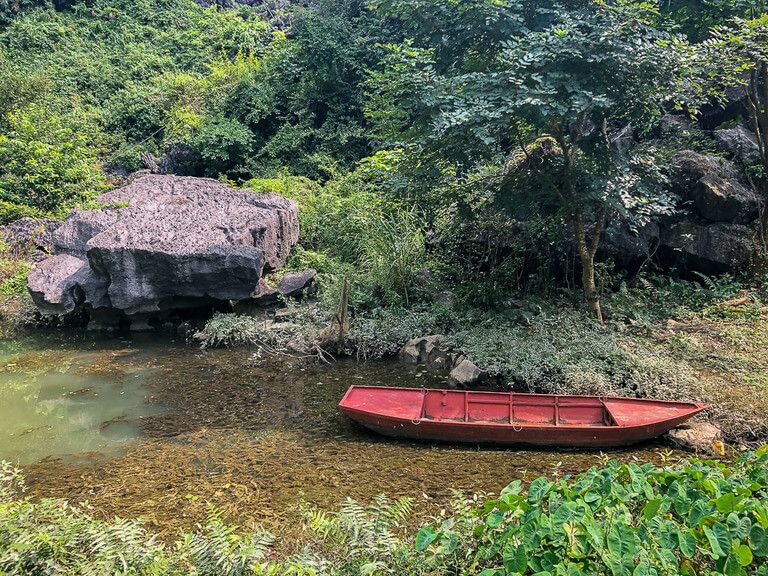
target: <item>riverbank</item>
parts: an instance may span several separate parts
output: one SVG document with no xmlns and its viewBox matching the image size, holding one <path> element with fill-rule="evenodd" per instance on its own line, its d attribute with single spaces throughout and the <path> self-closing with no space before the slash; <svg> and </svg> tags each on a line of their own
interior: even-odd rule
<svg viewBox="0 0 768 576">
<path fill-rule="evenodd" d="M 347 496 L 366 502 L 382 492 L 392 497 L 416 496 L 414 513 L 420 520 L 449 504 L 453 488 L 473 492 L 498 492 L 509 480 L 579 473 L 604 461 L 601 452 L 505 450 L 472 446 L 399 442 L 382 438 L 357 427 L 338 410 L 337 403 L 350 383 L 398 386 L 440 386 L 445 381 L 420 368 L 393 361 L 339 361 L 331 363 L 266 356 L 256 357 L 250 348 L 200 350 L 181 341 L 150 335 L 110 338 L 51 335 L 6 342 L 1 363 L 0 460 L 22 458 L 30 496 L 61 497 L 76 503 L 88 502 L 94 515 L 107 521 L 116 516 L 145 518 L 147 527 L 168 537 L 205 521 L 209 502 L 219 508 L 227 521 L 244 526 L 264 525 L 287 541 L 296 540 L 301 500 L 326 511 L 334 508 Z M 686 456 L 664 445 L 653 444 L 610 453 L 623 461 L 651 461 L 658 464 Z"/>
<path fill-rule="evenodd" d="M 0 566 L 7 574 L 23 574 L 44 565 L 64 573 L 93 570 L 121 573 L 187 574 L 191 570 L 225 576 L 240 574 L 317 574 L 356 575 L 367 573 L 408 575 L 437 574 L 557 574 L 652 573 L 656 571 L 673 574 L 690 572 L 761 573 L 768 551 L 768 521 L 763 506 L 768 461 L 765 450 L 746 454 L 730 467 L 713 461 L 680 462 L 660 468 L 648 464 L 605 462 L 573 477 L 556 475 L 527 481 L 515 480 L 494 495 L 467 495 L 455 491 L 449 504 L 413 525 L 414 498 L 374 498 L 370 503 L 348 500 L 334 513 L 303 504 L 296 526 L 299 530 L 286 549 L 284 541 L 257 526 L 242 528 L 226 523 L 220 510 L 209 503 L 206 520 L 192 532 L 184 532 L 164 543 L 136 520 L 99 521 L 90 509 L 58 500 L 25 498 L 22 474 L 6 466 L 0 469 Z M 21 540 L 28 544 L 22 547 L 4 544 Z"/>
<path fill-rule="evenodd" d="M 760 444 L 768 439 L 768 420 L 763 416 L 768 405 L 768 356 L 765 352 L 768 341 L 768 310 L 763 287 L 751 288 L 727 277 L 696 282 L 658 278 L 644 279 L 605 297 L 606 322 L 601 326 L 580 310 L 578 301 L 561 296 L 547 299 L 534 296 L 491 309 L 480 309 L 459 304 L 438 303 L 407 308 L 379 308 L 354 314 L 343 344 L 333 349 L 361 360 L 394 356 L 409 339 L 439 333 L 446 346 L 459 352 L 479 367 L 485 377 L 476 386 L 491 386 L 525 392 L 634 396 L 707 402 L 712 406 L 703 417 L 723 430 L 726 440 L 736 447 Z M 308 354 L 331 321 L 333 306 L 322 300 L 318 303 L 290 304 L 276 313 L 266 311 L 257 316 L 219 314 L 195 335 L 206 346 L 246 345 L 261 353 Z"/>
</svg>

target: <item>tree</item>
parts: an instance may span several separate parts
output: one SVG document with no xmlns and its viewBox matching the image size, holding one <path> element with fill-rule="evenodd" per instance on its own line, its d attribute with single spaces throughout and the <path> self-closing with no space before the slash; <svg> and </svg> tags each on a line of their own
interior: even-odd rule
<svg viewBox="0 0 768 576">
<path fill-rule="evenodd" d="M 736 19 L 732 25 L 716 27 L 713 31 L 711 40 L 702 45 L 703 64 L 702 69 L 709 72 L 708 82 L 703 85 L 709 94 L 719 98 L 724 98 L 726 88 L 737 86 L 745 90 L 750 123 L 755 133 L 758 145 L 761 163 L 765 174 L 768 174 L 768 13 L 752 20 Z"/>
<path fill-rule="evenodd" d="M 713 27 L 736 17 L 753 18 L 768 10 L 768 1 L 764 0 L 666 0 L 661 3 L 662 17 L 664 24 L 679 30 L 693 40 L 701 40 L 707 37 Z"/>
<path fill-rule="evenodd" d="M 492 6 L 503 13 L 493 18 L 442 18 L 441 22 L 474 23 L 481 28 L 498 21 L 509 33 L 503 38 L 480 29 L 468 39 L 483 34 L 490 40 L 479 45 L 467 42 L 464 53 L 453 52 L 447 60 L 441 54 L 441 39 L 452 34 L 422 29 L 415 40 L 393 47 L 386 69 L 373 77 L 372 117 L 381 124 L 378 132 L 397 144 L 407 143 L 421 154 L 436 150 L 466 173 L 487 169 L 489 161 L 499 165 L 492 175 L 504 191 L 518 193 L 513 202 L 527 201 L 544 208 L 552 207 L 569 225 L 581 263 L 583 288 L 590 311 L 602 322 L 602 315 L 595 278 L 595 260 L 602 230 L 610 217 L 622 218 L 640 226 L 657 212 L 669 212 L 673 206 L 663 190 L 661 175 L 649 156 L 651 151 L 633 146 L 633 135 L 649 130 L 673 99 L 687 52 L 686 40 L 664 33 L 652 26 L 660 15 L 645 2 L 630 0 L 596 1 L 552 5 L 532 11 L 522 3 L 472 2 L 478 11 Z M 386 9 L 395 15 L 407 0 L 387 0 Z M 406 109 L 391 110 L 403 104 L 403 94 L 412 102 Z"/>
</svg>

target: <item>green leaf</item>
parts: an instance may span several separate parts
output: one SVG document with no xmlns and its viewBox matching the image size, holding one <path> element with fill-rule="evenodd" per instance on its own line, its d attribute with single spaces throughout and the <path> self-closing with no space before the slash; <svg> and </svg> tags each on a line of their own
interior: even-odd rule
<svg viewBox="0 0 768 576">
<path fill-rule="evenodd" d="M 750 546 L 756 556 L 760 557 L 764 557 L 768 556 L 768 532 L 761 525 L 756 524 L 751 527 L 749 535 Z"/>
<path fill-rule="evenodd" d="M 739 544 L 732 549 L 741 566 L 749 566 L 753 560 L 753 556 L 752 552 L 749 547 L 745 544 Z"/>
<path fill-rule="evenodd" d="M 649 576 L 650 572 L 650 565 L 647 559 L 642 559 L 637 565 L 633 571 L 631 576 Z"/>
<path fill-rule="evenodd" d="M 733 512 L 728 515 L 727 521 L 727 525 L 732 538 L 742 540 L 746 539 L 749 533 L 751 526 L 751 520 L 747 517 L 741 517 L 737 512 Z"/>
<path fill-rule="evenodd" d="M 504 497 L 508 494 L 512 494 L 519 495 L 522 490 L 522 482 L 519 480 L 515 480 L 506 486 L 500 493 L 500 497 Z"/>
<path fill-rule="evenodd" d="M 681 530 L 677 532 L 680 551 L 687 558 L 691 558 L 696 554 L 697 543 L 694 534 L 689 530 Z"/>
<path fill-rule="evenodd" d="M 689 513 L 687 522 L 690 527 L 696 527 L 700 525 L 702 520 L 710 515 L 712 510 L 710 506 L 702 500 L 698 500 L 692 506 Z"/>
<path fill-rule="evenodd" d="M 425 526 L 419 530 L 416 536 L 416 550 L 419 552 L 423 551 L 438 538 L 438 533 L 430 526 Z"/>
<path fill-rule="evenodd" d="M 538 502 L 544 498 L 549 491 L 553 484 L 544 477 L 540 477 L 533 481 L 530 486 L 528 492 L 528 502 L 533 503 Z"/>
<path fill-rule="evenodd" d="M 619 523 L 614 523 L 611 527 L 607 535 L 607 546 L 609 551 L 616 561 L 628 556 L 634 556 L 636 549 L 636 537 L 634 531 L 630 527 L 625 524 Z"/>
<path fill-rule="evenodd" d="M 730 550 L 731 544 L 730 537 L 725 526 L 716 522 L 711 527 L 706 525 L 704 526 L 703 531 L 709 542 L 712 551 L 715 558 L 725 557 Z"/>
<path fill-rule="evenodd" d="M 647 502 L 643 509 L 643 516 L 649 520 L 655 517 L 660 507 L 662 502 L 662 498 L 656 498 Z"/>
<path fill-rule="evenodd" d="M 735 554 L 731 553 L 727 557 L 725 561 L 723 569 L 723 573 L 727 576 L 739 576 L 743 573 L 742 567 L 738 559 Z"/>
<path fill-rule="evenodd" d="M 510 540 L 505 547 L 503 553 L 502 558 L 504 566 L 508 573 L 514 573 L 523 574 L 526 572 L 528 564 L 528 558 L 524 545 L 515 546 Z"/>
<path fill-rule="evenodd" d="M 502 523 L 504 519 L 504 512 L 498 509 L 494 510 L 487 516 L 486 521 L 487 526 L 494 528 L 498 527 Z"/>
<path fill-rule="evenodd" d="M 738 501 L 737 497 L 732 493 L 726 493 L 721 496 L 715 501 L 715 505 L 718 511 L 724 514 L 728 514 L 734 510 Z"/>
</svg>

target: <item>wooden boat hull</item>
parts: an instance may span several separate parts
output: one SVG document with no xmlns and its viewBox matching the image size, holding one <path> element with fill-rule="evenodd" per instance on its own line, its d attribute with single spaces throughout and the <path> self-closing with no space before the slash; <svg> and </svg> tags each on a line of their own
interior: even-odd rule
<svg viewBox="0 0 768 576">
<path fill-rule="evenodd" d="M 622 398 L 566 396 L 444 390 L 407 389 L 351 386 L 340 403 L 340 408 L 351 418 L 366 428 L 388 437 L 434 441 L 593 448 L 606 448 L 626 446 L 653 439 L 678 426 L 707 407 L 703 404 Z"/>
</svg>

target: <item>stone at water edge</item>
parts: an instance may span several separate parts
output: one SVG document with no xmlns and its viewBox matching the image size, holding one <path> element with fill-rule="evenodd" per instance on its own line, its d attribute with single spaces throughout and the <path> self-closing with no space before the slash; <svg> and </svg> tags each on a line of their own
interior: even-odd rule
<svg viewBox="0 0 768 576">
<path fill-rule="evenodd" d="M 210 306 L 250 298 L 259 285 L 263 272 L 283 267 L 293 245 L 298 241 L 298 208 L 295 202 L 278 195 L 261 195 L 245 190 L 237 190 L 211 179 L 154 175 L 143 175 L 131 180 L 127 185 L 99 197 L 98 202 L 107 208 L 90 211 L 75 210 L 53 234 L 52 242 L 55 256 L 41 263 L 41 272 L 31 272 L 30 286 L 35 302 L 43 312 L 62 314 L 70 312 L 73 304 L 91 309 L 106 307 L 137 321 L 166 310 Z M 70 261 L 54 275 L 51 271 L 63 262 L 62 254 L 87 262 L 90 277 Z M 84 293 L 84 299 L 67 296 L 76 294 Z"/>
<path fill-rule="evenodd" d="M 280 280 L 277 287 L 277 291 L 281 294 L 287 297 L 300 297 L 304 295 L 305 291 L 311 290 L 314 284 L 317 274 L 316 270 L 310 268 L 300 272 L 285 274 Z"/>
<path fill-rule="evenodd" d="M 723 437 L 722 432 L 718 427 L 706 422 L 694 422 L 689 424 L 676 428 L 667 433 L 667 438 L 674 444 L 684 449 L 698 453 L 713 455 L 721 455 Z"/>
<path fill-rule="evenodd" d="M 423 364 L 428 363 L 430 356 L 434 354 L 436 350 L 441 348 L 441 343 L 444 338 L 444 335 L 430 335 L 411 339 L 402 347 L 399 353 L 399 358 L 403 361 L 412 364 Z"/>
<path fill-rule="evenodd" d="M 470 386 L 478 382 L 482 375 L 482 372 L 474 363 L 467 359 L 464 359 L 457 364 L 449 374 L 449 379 L 452 384 L 462 387 Z"/>
<path fill-rule="evenodd" d="M 449 383 L 453 386 L 470 386 L 477 383 L 483 375 L 482 371 L 461 352 L 445 343 L 445 335 L 430 335 L 411 339 L 401 349 L 398 355 L 400 360 L 409 364 L 424 365 L 433 373 L 442 374 L 449 377 Z"/>
<path fill-rule="evenodd" d="M 43 314 L 60 315 L 71 313 L 89 299 L 101 305 L 106 304 L 98 295 L 105 293 L 106 288 L 103 280 L 95 275 L 86 261 L 67 254 L 59 254 L 39 262 L 30 272 L 28 279 L 28 287 L 33 300 Z"/>
</svg>

